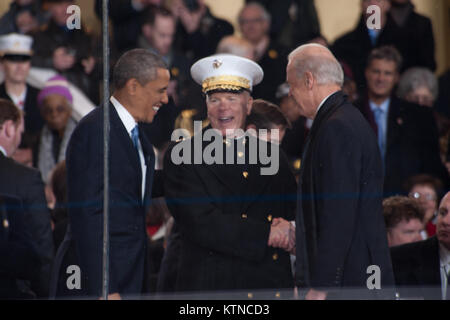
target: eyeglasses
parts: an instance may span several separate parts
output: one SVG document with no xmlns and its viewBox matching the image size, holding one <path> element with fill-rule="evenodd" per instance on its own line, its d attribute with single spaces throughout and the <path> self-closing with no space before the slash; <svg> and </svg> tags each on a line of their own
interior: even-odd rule
<svg viewBox="0 0 450 320">
<path fill-rule="evenodd" d="M 429 201 L 437 199 L 436 198 L 434 195 L 430 194 L 424 194 L 417 192 L 411 193 L 413 192 L 409 193 L 409 197 L 416 199 L 424 199 Z"/>
</svg>

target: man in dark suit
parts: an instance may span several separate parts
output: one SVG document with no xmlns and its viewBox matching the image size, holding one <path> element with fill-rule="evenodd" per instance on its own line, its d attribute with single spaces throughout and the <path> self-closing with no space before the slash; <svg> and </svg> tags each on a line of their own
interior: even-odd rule
<svg viewBox="0 0 450 320">
<path fill-rule="evenodd" d="M 394 88 L 398 81 L 402 58 L 396 49 L 389 46 L 385 46 L 373 50 L 369 56 L 365 73 L 367 81 L 367 92 L 363 98 L 355 103 L 363 114 L 377 135 L 378 143 L 383 158 L 385 176 L 384 183 L 384 194 L 387 196 L 404 193 L 403 185 L 408 178 L 414 175 L 424 173 L 429 174 L 441 179 L 444 185 L 448 185 L 448 175 L 440 159 L 437 128 L 431 110 L 402 100 L 393 95 Z"/>
<path fill-rule="evenodd" d="M 4 99 L 0 99 L 0 193 L 12 196 L 21 200 L 23 207 L 23 213 L 26 225 L 31 235 L 33 242 L 36 247 L 41 267 L 37 266 L 35 270 L 38 275 L 35 280 L 30 284 L 24 283 L 21 287 L 23 291 L 28 291 L 30 288 L 34 294 L 41 298 L 47 298 L 50 274 L 50 270 L 54 252 L 52 231 L 50 221 L 50 214 L 48 210 L 44 192 L 44 186 L 40 174 L 37 170 L 26 167 L 19 164 L 10 158 L 20 144 L 22 134 L 24 126 L 22 112 L 11 102 Z"/>
<path fill-rule="evenodd" d="M 145 215 L 151 193 L 155 160 L 152 146 L 143 133 L 138 122 L 151 122 L 159 108 L 168 102 L 167 89 L 170 77 L 169 71 L 161 58 L 145 49 L 135 49 L 124 54 L 116 64 L 113 74 L 113 83 L 115 90 L 110 102 L 110 172 L 109 176 L 110 200 L 110 247 L 109 274 L 110 284 L 109 291 L 111 300 L 126 295 L 138 295 L 142 293 L 144 280 L 146 244 Z M 68 191 L 70 227 L 75 241 L 80 263 L 81 272 L 87 285 L 86 293 L 93 297 L 100 297 L 102 292 L 103 188 L 103 107 L 99 107 L 82 119 L 72 135 L 67 152 Z"/>
<path fill-rule="evenodd" d="M 36 269 L 40 266 L 39 258 L 32 241 L 31 236 L 28 231 L 20 199 L 18 199 L 0 194 L 0 255 L 2 258 L 0 260 L 0 299 L 23 299 L 32 298 L 33 296 L 21 291 L 20 287 L 18 287 L 18 280 L 26 280 L 33 281 L 36 276 Z"/>
<path fill-rule="evenodd" d="M 166 200 L 169 209 L 175 220 L 174 232 L 178 236 L 170 238 L 167 254 L 178 263 L 178 270 L 162 270 L 163 274 L 172 273 L 176 275 L 175 291 L 214 291 L 243 290 L 246 298 L 252 296 L 255 289 L 280 289 L 293 288 L 294 282 L 292 276 L 289 251 L 293 245 L 293 228 L 290 222 L 294 217 L 296 183 L 284 156 L 280 154 L 278 171 L 265 175 L 261 157 L 252 148 L 259 144 L 271 149 L 274 156 L 278 146 L 244 133 L 246 117 L 250 113 L 253 100 L 250 95 L 253 86 L 259 83 L 263 76 L 262 68 L 250 60 L 236 56 L 216 55 L 199 60 L 190 70 L 194 80 L 201 85 L 206 96 L 208 115 L 211 125 L 202 131 L 200 126 L 193 137 L 179 142 L 167 150 L 164 166 Z M 217 158 L 213 160 L 205 156 L 215 145 Z M 179 162 L 180 149 L 191 150 L 190 155 L 182 151 L 184 160 Z M 214 136 L 209 141 L 201 138 L 205 135 Z M 173 256 L 173 250 L 178 250 L 178 258 Z"/>
<path fill-rule="evenodd" d="M 265 76 L 261 84 L 256 87 L 253 92 L 253 97 L 267 100 L 273 103 L 276 103 L 276 91 L 279 85 L 283 83 L 286 77 L 285 73 L 286 49 L 271 39 L 269 34 L 271 22 L 271 16 L 261 4 L 257 3 L 248 3 L 241 11 L 239 15 L 239 24 L 244 39 L 248 41 L 253 45 L 255 53 L 255 60 L 264 70 Z"/>
<path fill-rule="evenodd" d="M 438 300 L 442 299 L 446 300 L 450 299 L 450 284 L 448 279 L 450 275 L 450 192 L 448 192 L 441 201 L 439 208 L 436 236 L 430 238 L 426 240 L 411 243 L 391 248 L 391 254 L 394 271 L 395 280 L 400 298 L 409 298 Z"/>
<path fill-rule="evenodd" d="M 296 226 L 297 261 L 296 268 L 297 286 L 307 290 L 306 299 L 347 298 L 374 298 L 380 295 L 389 295 L 389 291 L 369 290 L 367 283 L 369 266 L 376 265 L 381 269 L 380 280 L 381 289 L 386 289 L 393 284 L 392 268 L 388 249 L 386 231 L 383 219 L 381 198 L 383 173 L 381 161 L 374 134 L 358 110 L 347 101 L 341 90 L 344 78 L 342 68 L 330 51 L 321 45 L 311 44 L 299 47 L 290 54 L 287 70 L 287 81 L 290 86 L 290 93 L 302 115 L 314 120 L 304 150 L 301 166 Z M 329 289 L 337 291 L 338 297 L 327 293 Z M 355 293 L 342 290 L 350 288 L 359 289 Z"/>
</svg>

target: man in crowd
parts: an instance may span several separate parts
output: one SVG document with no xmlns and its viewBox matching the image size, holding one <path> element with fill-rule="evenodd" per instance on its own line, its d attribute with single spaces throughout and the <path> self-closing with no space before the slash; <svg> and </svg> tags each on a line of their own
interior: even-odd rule
<svg viewBox="0 0 450 320">
<path fill-rule="evenodd" d="M 251 96 L 252 87 L 260 83 L 263 77 L 263 71 L 256 63 L 242 57 L 226 55 L 215 55 L 201 60 L 194 64 L 191 70 L 192 77 L 202 88 L 206 96 L 208 116 L 211 125 L 188 139 L 179 142 L 168 149 L 164 165 L 166 199 L 168 207 L 175 220 L 174 232 L 178 234 L 179 253 L 175 291 L 251 290 L 247 297 L 255 296 L 254 289 L 270 289 L 293 288 L 289 251 L 293 249 L 293 228 L 289 220 L 293 220 L 295 203 L 289 196 L 295 195 L 296 185 L 295 180 L 284 157 L 280 155 L 278 171 L 273 174 L 262 175 L 265 166 L 252 146 L 271 148 L 274 156 L 278 151 L 278 146 L 244 133 L 247 117 L 251 112 L 253 100 Z M 202 156 L 214 147 L 217 158 L 213 162 Z M 177 159 L 181 152 L 187 159 L 180 163 Z M 203 135 L 212 135 L 212 142 L 202 139 Z M 192 150 L 189 154 L 179 150 Z M 198 156 L 205 159 L 198 163 Z"/>
<path fill-rule="evenodd" d="M 390 46 L 385 46 L 373 50 L 369 56 L 365 73 L 367 81 L 367 91 L 364 97 L 355 103 L 359 108 L 377 135 L 378 145 L 382 156 L 385 176 L 384 183 L 384 190 L 385 196 L 401 194 L 403 190 L 403 185 L 408 178 L 416 174 L 425 173 L 438 177 L 447 185 L 448 181 L 448 175 L 441 161 L 439 148 L 437 127 L 431 110 L 405 101 L 398 98 L 394 95 L 394 88 L 398 81 L 402 62 L 402 58 L 396 49 Z"/>
<path fill-rule="evenodd" d="M 389 247 L 422 240 L 421 232 L 424 230 L 424 212 L 417 202 L 413 199 L 402 196 L 394 196 L 383 200 L 383 214 L 387 230 L 388 242 Z"/>
<path fill-rule="evenodd" d="M 286 50 L 271 40 L 269 34 L 271 22 L 271 16 L 262 5 L 255 3 L 248 3 L 241 11 L 239 15 L 239 24 L 244 39 L 248 41 L 253 45 L 255 52 L 255 60 L 263 69 L 265 73 L 264 79 L 260 85 L 255 88 L 253 95 L 256 98 L 260 98 L 275 103 L 277 98 L 275 96 L 277 87 L 284 82 L 286 76 L 285 72 Z"/>
<path fill-rule="evenodd" d="M 54 252 L 52 231 L 50 221 L 50 216 L 44 194 L 44 186 L 39 171 L 19 164 L 10 158 L 17 149 L 21 141 L 21 137 L 24 129 L 23 114 L 12 102 L 4 99 L 0 99 L 0 193 L 8 195 L 18 199 L 22 202 L 23 206 L 24 221 L 27 229 L 31 236 L 39 260 L 35 270 L 36 275 L 31 283 L 22 281 L 18 285 L 18 290 L 25 296 L 36 296 L 39 298 L 46 298 L 48 294 L 49 283 L 52 261 Z"/>
<path fill-rule="evenodd" d="M 357 109 L 347 101 L 341 90 L 344 77 L 342 68 L 331 52 L 326 48 L 317 44 L 308 44 L 298 48 L 290 54 L 287 69 L 287 81 L 290 86 L 290 93 L 302 115 L 314 120 L 304 148 L 299 181 L 296 227 L 296 242 L 297 252 L 296 268 L 297 286 L 307 290 L 305 299 L 348 298 L 364 297 L 373 298 L 378 296 L 376 291 L 367 290 L 367 271 L 369 266 L 376 265 L 381 268 L 381 287 L 386 289 L 393 284 L 393 277 L 387 242 L 386 230 L 383 219 L 381 198 L 383 177 L 381 160 L 374 133 Z M 346 288 L 360 289 L 356 292 L 340 290 Z M 380 292 L 382 297 L 390 292 Z"/>
<path fill-rule="evenodd" d="M 118 61 L 113 72 L 113 83 L 115 90 L 110 100 L 111 130 L 109 186 L 110 190 L 110 251 L 109 286 L 110 299 L 118 299 L 125 295 L 138 295 L 145 291 L 143 286 L 146 267 L 145 258 L 147 238 L 145 227 L 145 216 L 151 194 L 155 159 L 152 146 L 143 132 L 140 122 L 151 122 L 160 107 L 168 102 L 167 89 L 170 78 L 169 71 L 161 58 L 145 49 L 135 49 L 124 54 Z M 69 208 L 70 226 L 79 256 L 81 271 L 87 286 L 84 292 L 93 297 L 101 297 L 102 291 L 103 189 L 103 107 L 99 107 L 82 119 L 72 135 L 67 151 L 68 201 L 75 205 Z"/>
<path fill-rule="evenodd" d="M 450 268 L 450 191 L 443 198 L 440 203 L 439 208 L 436 236 L 427 239 L 427 240 L 406 244 L 392 248 L 391 253 L 396 285 L 399 291 L 400 298 L 414 298 L 419 299 L 446 300 L 450 300 L 450 288 L 449 284 Z"/>
</svg>

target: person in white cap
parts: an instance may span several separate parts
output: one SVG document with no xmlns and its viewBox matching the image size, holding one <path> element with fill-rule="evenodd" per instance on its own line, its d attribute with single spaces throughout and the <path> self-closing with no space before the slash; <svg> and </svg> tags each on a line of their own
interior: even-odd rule
<svg viewBox="0 0 450 320">
<path fill-rule="evenodd" d="M 37 105 L 37 96 L 40 90 L 26 83 L 31 66 L 31 58 L 33 54 L 32 47 L 33 39 L 29 36 L 12 33 L 7 35 L 0 36 L 0 60 L 3 67 L 5 80 L 0 86 L 0 97 L 11 101 L 25 113 L 25 134 L 31 136 L 33 142 L 37 143 L 40 131 L 43 127 L 44 123 Z"/>
<path fill-rule="evenodd" d="M 270 142 L 260 140 L 250 135 L 243 134 L 246 122 L 246 117 L 250 114 L 253 100 L 251 94 L 253 86 L 261 82 L 264 73 L 259 65 L 248 59 L 231 55 L 216 55 L 201 59 L 190 68 L 193 79 L 202 86 L 205 95 L 210 126 L 190 138 L 173 145 L 167 151 L 164 166 L 166 200 L 170 211 L 176 221 L 165 255 L 177 261 L 163 261 L 162 272 L 173 263 L 177 263 L 178 269 L 170 276 L 175 279 L 174 291 L 207 291 L 244 290 L 245 295 L 253 296 L 256 289 L 269 289 L 277 297 L 281 296 L 281 289 L 293 288 L 293 281 L 288 250 L 292 249 L 294 230 L 288 221 L 294 218 L 295 199 L 288 196 L 296 194 L 296 183 L 285 159 L 281 156 L 278 173 L 271 175 L 262 175 L 260 158 L 253 164 L 248 158 L 255 156 L 250 147 L 255 141 L 267 146 Z M 224 154 L 233 154 L 233 162 L 198 163 L 195 159 L 203 154 L 217 142 Z M 191 155 L 194 160 L 177 164 L 175 149 L 193 147 Z M 203 135 L 216 132 L 216 141 L 199 141 Z M 179 253 L 174 255 L 171 247 L 178 247 Z M 200 142 L 201 150 L 195 147 Z"/>
</svg>

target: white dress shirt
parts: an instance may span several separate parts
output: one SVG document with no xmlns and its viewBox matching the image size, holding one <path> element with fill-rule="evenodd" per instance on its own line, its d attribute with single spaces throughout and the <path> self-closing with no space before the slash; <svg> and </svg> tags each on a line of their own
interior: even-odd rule
<svg viewBox="0 0 450 320">
<path fill-rule="evenodd" d="M 8 157 L 6 150 L 1 146 L 0 147 L 0 152 L 4 154 L 5 157 Z"/>
<path fill-rule="evenodd" d="M 450 251 L 441 244 L 439 244 L 440 265 L 441 281 L 442 297 L 445 301 L 445 299 L 449 299 L 450 297 L 446 297 L 447 288 L 448 282 L 447 277 L 449 276 L 450 272 Z"/>
<path fill-rule="evenodd" d="M 131 131 L 136 127 L 137 123 L 130 113 L 128 111 L 115 97 L 111 96 L 110 100 L 117 112 L 130 137 L 130 140 L 132 140 L 131 135 Z M 142 199 L 144 199 L 145 194 L 146 178 L 146 174 L 147 168 L 141 143 L 139 140 L 138 145 L 138 149 L 140 161 L 142 172 Z M 140 132 L 139 134 L 144 134 Z"/>
</svg>

